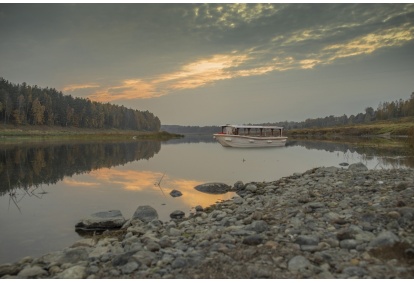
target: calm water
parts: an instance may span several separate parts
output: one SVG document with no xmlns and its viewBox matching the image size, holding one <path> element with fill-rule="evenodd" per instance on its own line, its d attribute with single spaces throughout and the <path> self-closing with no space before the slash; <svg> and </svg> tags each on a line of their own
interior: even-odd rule
<svg viewBox="0 0 414 283">
<path fill-rule="evenodd" d="M 184 140 L 175 140 L 164 143 L 156 142 L 95 143 L 45 144 L 0 144 L 0 222 L 1 226 L 0 263 L 13 262 L 25 256 L 37 256 L 66 247 L 81 238 L 74 230 L 75 224 L 82 218 L 96 212 L 107 210 L 119 209 L 126 219 L 130 218 L 139 205 L 150 205 L 156 209 L 162 221 L 167 221 L 171 212 L 177 209 L 183 210 L 188 215 L 196 205 L 208 206 L 218 201 L 233 197 L 234 193 L 219 195 L 210 195 L 193 190 L 196 185 L 208 182 L 223 182 L 231 185 L 240 180 L 246 183 L 250 181 L 271 181 L 319 166 L 338 166 L 342 162 L 352 163 L 362 162 L 370 168 L 387 168 L 414 167 L 414 158 L 405 156 L 396 150 L 382 150 L 367 148 L 358 150 L 346 145 L 328 142 L 290 141 L 285 148 L 248 149 L 224 148 L 209 137 L 202 139 L 191 137 Z M 184 195 L 175 199 L 168 194 L 174 189 L 181 191 Z"/>
</svg>

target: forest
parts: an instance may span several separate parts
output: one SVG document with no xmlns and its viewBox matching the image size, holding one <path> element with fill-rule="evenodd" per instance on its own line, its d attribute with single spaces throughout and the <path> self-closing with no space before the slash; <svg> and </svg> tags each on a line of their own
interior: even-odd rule
<svg viewBox="0 0 414 283">
<path fill-rule="evenodd" d="M 36 85 L 31 87 L 25 83 L 19 84 L 14 84 L 0 77 L 0 123 L 18 125 L 40 125 L 70 127 L 89 128 L 101 129 L 110 128 L 143 131 L 160 131 L 161 122 L 158 117 L 148 111 L 140 111 L 108 103 L 107 104 L 92 101 L 84 98 L 73 97 L 70 95 L 65 95 L 61 92 L 53 88 L 41 88 Z"/>
<path fill-rule="evenodd" d="M 287 121 L 262 123 L 259 125 L 274 125 L 283 127 L 287 130 L 292 129 L 300 129 L 319 128 L 337 126 L 351 125 L 367 123 L 378 121 L 390 120 L 407 117 L 414 117 L 414 91 L 408 100 L 401 99 L 390 102 L 380 102 L 376 110 L 371 107 L 366 107 L 364 113 L 359 113 L 355 115 L 346 116 L 348 115 L 336 116 L 332 115 L 321 118 L 310 118 L 301 122 Z M 162 130 L 183 134 L 191 133 L 196 134 L 209 134 L 217 132 L 221 129 L 219 126 L 208 126 L 202 127 L 192 126 L 162 125 Z"/>
<path fill-rule="evenodd" d="M 410 117 L 414 117 L 414 91 L 408 100 L 401 99 L 390 102 L 380 102 L 376 110 L 371 107 L 365 108 L 365 113 L 359 113 L 356 115 L 351 115 L 348 117 L 347 115 L 337 116 L 330 115 L 323 118 L 306 119 L 305 121 L 299 122 L 290 122 L 286 121 L 277 123 L 266 123 L 269 124 L 276 124 L 285 128 L 286 129 L 297 129 L 318 128 L 336 126 L 368 123 L 378 121 L 390 120 L 398 118 Z"/>
</svg>

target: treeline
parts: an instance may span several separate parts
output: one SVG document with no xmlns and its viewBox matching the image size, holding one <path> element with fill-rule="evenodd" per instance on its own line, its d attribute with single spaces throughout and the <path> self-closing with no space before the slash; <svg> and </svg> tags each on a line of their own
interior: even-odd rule
<svg viewBox="0 0 414 283">
<path fill-rule="evenodd" d="M 217 126 L 202 126 L 204 127 L 196 126 L 190 126 L 170 125 L 161 125 L 161 130 L 168 132 L 180 134 L 207 134 L 214 133 L 218 132 L 221 128 Z"/>
<path fill-rule="evenodd" d="M 346 116 L 348 115 L 336 116 L 331 115 L 323 118 L 307 119 L 301 122 L 297 122 L 287 121 L 275 123 L 267 123 L 267 125 L 276 125 L 284 127 L 286 129 L 299 129 L 314 128 L 329 127 L 341 125 L 349 125 L 367 123 L 377 121 L 395 119 L 395 118 L 412 117 L 414 116 L 414 93 L 412 93 L 410 98 L 406 100 L 401 99 L 396 101 L 380 103 L 376 110 L 371 107 L 365 108 L 365 113 L 360 113 L 356 115 Z"/>
<path fill-rule="evenodd" d="M 63 93 L 53 88 L 39 88 L 37 85 L 33 86 L 29 86 L 25 83 L 19 84 L 13 84 L 0 77 L 0 123 L 19 125 L 43 125 L 69 127 L 92 128 L 100 129 L 107 128 L 111 128 L 146 131 L 160 131 L 161 122 L 158 117 L 148 111 L 141 111 L 127 108 L 123 106 L 106 103 L 93 102 L 88 99 L 73 97 L 70 95 L 63 95 Z"/>
</svg>

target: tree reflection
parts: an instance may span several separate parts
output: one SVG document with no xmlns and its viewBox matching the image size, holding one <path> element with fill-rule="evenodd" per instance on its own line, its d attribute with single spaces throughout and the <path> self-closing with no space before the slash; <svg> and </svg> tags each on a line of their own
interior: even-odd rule
<svg viewBox="0 0 414 283">
<path fill-rule="evenodd" d="M 328 139 L 299 139 L 295 138 L 288 141 L 287 146 L 301 146 L 306 148 L 326 151 L 331 152 L 343 152 L 344 156 L 346 157 L 351 154 L 355 153 L 361 156 L 361 162 L 372 160 L 376 157 L 379 162 L 376 167 L 378 168 L 390 168 L 388 167 L 396 168 L 405 167 L 414 168 L 414 154 L 412 149 L 407 144 L 407 139 L 391 140 L 378 139 L 378 140 L 368 138 Z"/>
<path fill-rule="evenodd" d="M 148 160 L 160 151 L 161 147 L 161 143 L 156 141 L 130 141 L 132 142 L 112 143 L 98 143 L 94 142 L 51 144 L 31 144 L 9 145 L 0 145 L 0 180 L 0 196 L 9 193 L 12 202 L 18 203 L 22 197 L 29 196 L 39 196 L 38 189 L 42 184 L 54 184 L 61 180 L 65 177 L 88 172 L 101 168 L 108 168 L 134 161 L 144 159 Z M 46 192 L 40 192 L 41 195 Z"/>
</svg>

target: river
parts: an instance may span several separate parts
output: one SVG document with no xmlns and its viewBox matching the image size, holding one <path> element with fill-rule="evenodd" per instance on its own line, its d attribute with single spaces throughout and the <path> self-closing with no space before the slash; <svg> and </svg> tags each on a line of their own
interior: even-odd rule
<svg viewBox="0 0 414 283">
<path fill-rule="evenodd" d="M 74 226 L 80 219 L 96 212 L 119 209 L 127 220 L 132 216 L 137 207 L 141 205 L 150 205 L 156 209 L 161 221 L 168 221 L 170 213 L 178 208 L 188 215 L 193 212 L 196 205 L 206 207 L 217 202 L 234 197 L 234 193 L 215 195 L 198 192 L 193 188 L 197 185 L 209 182 L 222 182 L 232 185 L 237 181 L 250 182 L 271 181 L 299 172 L 322 166 L 338 166 L 344 162 L 351 164 L 362 161 L 369 169 L 414 167 L 414 158 L 397 149 L 387 149 L 376 147 L 357 148 L 348 144 L 329 141 L 308 141 L 290 140 L 285 147 L 276 148 L 248 149 L 224 148 L 209 136 L 204 138 L 191 136 L 184 139 L 165 142 L 149 141 L 139 141 L 104 143 L 89 142 L 51 143 L 0 143 L 0 220 L 1 230 L 0 253 L 0 264 L 16 261 L 25 256 L 37 256 L 67 247 L 82 237 L 75 232 Z M 177 189 L 184 194 L 180 197 L 171 197 L 170 192 Z"/>
</svg>

